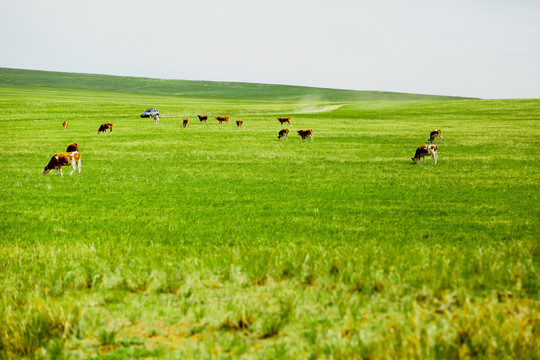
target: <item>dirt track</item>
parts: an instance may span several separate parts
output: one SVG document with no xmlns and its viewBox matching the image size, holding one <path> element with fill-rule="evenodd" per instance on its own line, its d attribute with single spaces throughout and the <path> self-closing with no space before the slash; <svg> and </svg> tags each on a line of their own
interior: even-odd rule
<svg viewBox="0 0 540 360">
<path fill-rule="evenodd" d="M 339 105 L 332 105 L 326 106 L 322 108 L 309 108 L 303 109 L 299 111 L 293 112 L 296 113 L 314 113 L 330 111 L 335 110 L 345 105 L 346 104 L 343 104 Z"/>
</svg>

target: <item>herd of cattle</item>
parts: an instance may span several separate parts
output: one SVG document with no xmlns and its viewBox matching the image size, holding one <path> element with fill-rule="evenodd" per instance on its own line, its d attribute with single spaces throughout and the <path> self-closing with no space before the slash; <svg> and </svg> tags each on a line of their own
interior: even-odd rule
<svg viewBox="0 0 540 360">
<path fill-rule="evenodd" d="M 296 131 L 302 138 L 304 142 L 306 138 L 309 138 L 312 143 L 313 139 L 313 129 L 304 129 Z M 215 119 L 221 124 L 226 123 L 230 123 L 230 116 L 216 116 Z M 289 130 L 287 129 L 281 129 L 278 134 L 278 140 L 281 140 L 284 136 L 287 141 Z M 208 117 L 207 115 L 196 115 L 201 123 L 207 123 Z M 285 123 L 291 124 L 289 116 L 286 118 L 277 118 L 281 125 Z M 181 121 L 184 128 L 189 127 L 189 118 L 185 118 Z M 244 124 L 244 120 L 236 120 L 237 127 L 242 127 Z M 159 124 L 159 115 L 154 116 L 154 124 Z M 112 130 L 112 123 L 111 125 L 111 132 Z"/>
<path fill-rule="evenodd" d="M 68 145 L 66 152 L 55 154 L 44 168 L 43 174 L 46 174 L 54 168 L 56 176 L 59 171 L 63 177 L 62 166 L 67 166 L 71 165 L 73 169 L 70 174 L 71 177 L 77 166 L 79 175 L 81 171 L 81 159 L 78 145 L 75 143 Z M 420 146 L 416 149 L 416 153 L 412 159 L 415 165 L 423 158 L 426 165 L 426 156 L 432 156 L 431 162 L 437 164 L 438 157 L 437 152 L 437 145 L 433 144 L 434 141 L 441 142 L 442 138 L 441 130 L 434 130 L 430 132 L 430 136 L 428 140 L 432 144 Z M 307 139 L 313 142 L 313 129 L 302 129 L 297 131 L 303 142 Z M 113 123 L 109 122 L 100 125 L 98 129 L 98 134 L 105 133 L 107 129 L 112 133 Z M 278 132 L 278 139 L 280 142 L 282 138 L 288 139 L 289 129 L 285 127 Z M 230 116 L 216 116 L 215 119 L 221 124 L 230 122 Z M 289 117 L 281 117 L 277 118 L 281 125 L 286 124 L 292 125 Z M 208 121 L 208 115 L 197 115 L 201 123 Z M 183 128 L 189 127 L 189 118 L 183 118 Z M 243 120 L 236 120 L 237 128 L 244 125 Z M 154 124 L 158 125 L 160 117 L 157 114 L 154 118 Z M 62 123 L 64 130 L 67 130 L 69 123 L 67 120 Z"/>
<path fill-rule="evenodd" d="M 67 166 L 71 165 L 73 169 L 70 174 L 70 177 L 75 170 L 77 165 L 79 176 L 81 171 L 81 158 L 79 150 L 79 147 L 77 143 L 73 143 L 68 146 L 66 152 L 53 155 L 53 156 L 49 162 L 44 168 L 43 174 L 46 174 L 50 171 L 54 169 L 57 176 L 58 170 L 63 178 L 62 166 Z M 67 124 L 64 123 L 65 130 L 67 128 Z"/>
<path fill-rule="evenodd" d="M 431 156 L 432 158 L 431 162 L 437 164 L 438 157 L 437 150 L 437 145 L 432 144 L 435 141 L 439 142 L 442 141 L 442 134 L 441 130 L 434 130 L 430 132 L 430 136 L 428 140 L 432 143 L 429 145 L 423 145 L 417 148 L 415 155 L 412 159 L 416 165 L 420 160 L 420 159 L 424 158 L 424 164 L 426 163 L 425 156 Z"/>
<path fill-rule="evenodd" d="M 309 138 L 312 143 L 313 141 L 313 129 L 304 129 L 296 131 L 302 138 L 304 142 L 306 138 Z M 221 124 L 226 123 L 230 123 L 230 116 L 216 116 L 215 119 Z M 279 131 L 278 136 L 278 140 L 280 140 L 284 137 L 286 141 L 288 137 L 289 130 L 285 128 Z M 205 115 L 196 115 L 199 119 L 200 123 L 207 122 L 209 116 Z M 289 116 L 286 118 L 277 118 L 281 125 L 285 123 L 291 124 Z M 189 118 L 183 118 L 183 126 L 184 128 L 189 126 Z M 244 120 L 236 120 L 237 127 L 242 127 L 244 124 Z M 155 124 L 159 123 L 159 116 L 155 116 Z"/>
</svg>

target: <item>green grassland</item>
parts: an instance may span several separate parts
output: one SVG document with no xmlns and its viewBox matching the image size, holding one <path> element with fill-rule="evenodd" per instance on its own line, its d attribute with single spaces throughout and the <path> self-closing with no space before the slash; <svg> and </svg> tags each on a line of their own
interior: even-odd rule
<svg viewBox="0 0 540 360">
<path fill-rule="evenodd" d="M 184 90 L 133 92 L 129 78 L 124 88 L 86 89 L 30 86 L 29 81 L 15 85 L 4 73 L 0 94 L 0 358 L 81 359 L 211 359 L 335 359 L 424 358 L 441 359 L 482 358 L 531 359 L 540 357 L 539 230 L 540 100 L 419 99 L 405 95 L 367 101 L 338 94 L 306 96 L 304 89 L 279 97 L 280 88 L 266 89 L 267 96 L 248 96 L 245 87 L 237 93 L 224 83 L 222 97 Z M 73 141 L 80 145 L 83 173 L 69 177 L 70 168 L 64 168 L 64 177 L 41 174 L 52 155 L 63 151 Z M 426 143 L 431 129 L 443 129 L 438 165 L 411 164 L 416 147 Z M 291 116 L 289 141 L 277 141 L 278 116 Z M 138 116 L 145 108 L 156 106 L 162 113 L 160 125 Z M 302 142 L 295 130 L 313 128 L 314 143 Z M 96 134 L 100 123 L 114 122 L 113 133 Z M 231 124 L 218 125 L 215 115 L 231 115 Z M 310 112 L 334 104 L 345 104 L 335 111 Z M 200 124 L 195 114 L 209 114 L 208 124 Z M 192 125 L 184 129 L 180 121 L 189 116 Z M 243 129 L 233 125 L 235 119 L 245 120 Z M 61 127 L 64 119 L 70 122 L 68 132 Z"/>
<path fill-rule="evenodd" d="M 442 100 L 465 99 L 460 97 L 373 91 L 362 91 L 331 89 L 310 87 L 267 84 L 232 82 L 198 81 L 176 80 L 116 76 L 92 74 L 85 74 L 0 68 L 0 85 L 33 86 L 38 86 L 108 91 L 116 91 L 138 93 L 213 98 L 270 100 L 281 99 L 290 99 L 299 100 L 307 98 L 311 100 L 336 101 L 348 101 L 429 100 L 433 101 Z"/>
</svg>

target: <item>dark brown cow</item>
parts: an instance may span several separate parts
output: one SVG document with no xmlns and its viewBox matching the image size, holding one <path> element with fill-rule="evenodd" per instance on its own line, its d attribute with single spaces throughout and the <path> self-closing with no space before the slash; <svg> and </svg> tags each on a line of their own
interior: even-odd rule
<svg viewBox="0 0 540 360">
<path fill-rule="evenodd" d="M 237 127 L 243 126 L 244 125 L 244 121 L 242 120 L 238 120 L 236 121 Z"/>
<path fill-rule="evenodd" d="M 217 116 L 216 119 L 221 125 L 223 122 L 228 123 L 229 123 L 229 116 Z"/>
<path fill-rule="evenodd" d="M 429 140 L 432 144 L 436 139 L 438 143 L 442 141 L 442 135 L 441 130 L 434 130 L 430 132 L 430 136 Z"/>
<path fill-rule="evenodd" d="M 287 142 L 289 130 L 287 129 L 283 129 L 279 131 L 278 135 L 278 139 L 280 142 L 281 138 L 285 137 L 285 139 Z"/>
<path fill-rule="evenodd" d="M 66 152 L 70 152 L 79 151 L 79 147 L 77 143 L 74 143 L 70 144 L 67 148 Z"/>
<path fill-rule="evenodd" d="M 184 118 L 183 121 L 183 127 L 185 128 L 189 126 L 189 118 Z"/>
<path fill-rule="evenodd" d="M 285 124 L 283 123 L 288 123 L 289 125 L 291 124 L 290 121 L 290 117 L 285 117 L 287 118 L 277 118 L 281 125 Z"/>
<path fill-rule="evenodd" d="M 437 164 L 438 157 L 437 150 L 437 146 L 435 145 L 429 144 L 431 145 L 423 145 L 417 148 L 415 154 L 415 155 L 412 159 L 415 165 L 416 164 L 420 161 L 420 159 L 424 158 L 424 164 L 426 164 L 425 156 L 431 156 L 432 160 L 430 164 L 434 162 Z"/>
<path fill-rule="evenodd" d="M 296 131 L 302 138 L 304 142 L 306 138 L 309 137 L 311 142 L 313 142 L 313 130 L 311 129 L 304 129 Z"/>
<path fill-rule="evenodd" d="M 204 121 L 205 122 L 207 122 L 208 116 L 206 115 L 197 115 L 201 123 Z"/>
<path fill-rule="evenodd" d="M 69 152 L 57 154 L 53 155 L 53 156 L 49 162 L 44 168 L 43 174 L 46 174 L 53 169 L 55 169 L 55 177 L 59 170 L 62 177 L 63 177 L 62 166 L 66 166 L 71 165 L 73 169 L 69 176 L 71 176 L 75 170 L 77 165 L 79 176 L 81 171 L 81 159 L 80 154 L 77 150 L 73 152 Z"/>
<path fill-rule="evenodd" d="M 64 121 L 63 124 L 64 130 L 67 130 L 69 123 L 68 121 Z"/>
<path fill-rule="evenodd" d="M 113 123 L 109 122 L 101 125 L 98 130 L 98 134 L 102 132 L 105 133 L 108 128 L 112 133 Z"/>
</svg>

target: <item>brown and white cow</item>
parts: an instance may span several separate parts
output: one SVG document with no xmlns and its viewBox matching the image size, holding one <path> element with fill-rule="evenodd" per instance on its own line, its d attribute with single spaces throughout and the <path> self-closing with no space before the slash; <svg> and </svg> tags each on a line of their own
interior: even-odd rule
<svg viewBox="0 0 540 360">
<path fill-rule="evenodd" d="M 228 123 L 229 123 L 229 116 L 217 116 L 216 119 L 221 125 L 223 122 Z"/>
<path fill-rule="evenodd" d="M 432 158 L 430 165 L 434 161 L 436 165 L 437 163 L 438 157 L 437 150 L 437 146 L 432 144 L 428 145 L 423 145 L 417 148 L 414 156 L 412 159 L 415 165 L 416 164 L 420 161 L 420 159 L 424 158 L 424 164 L 426 164 L 426 160 L 425 157 L 427 156 L 431 156 Z"/>
<path fill-rule="evenodd" d="M 67 130 L 69 123 L 68 121 L 64 121 L 63 124 L 64 130 Z"/>
<path fill-rule="evenodd" d="M 278 139 L 280 142 L 281 138 L 285 137 L 285 139 L 287 142 L 289 130 L 287 129 L 281 129 L 278 134 Z"/>
<path fill-rule="evenodd" d="M 79 147 L 77 143 L 74 143 L 70 144 L 67 148 L 66 152 L 70 152 L 79 151 Z"/>
<path fill-rule="evenodd" d="M 201 123 L 204 121 L 205 122 L 207 122 L 208 116 L 206 115 L 197 115 Z"/>
<path fill-rule="evenodd" d="M 277 118 L 281 125 L 285 124 L 283 123 L 288 123 L 289 125 L 291 124 L 290 121 L 290 117 L 285 117 L 287 118 L 283 117 L 285 118 Z"/>
<path fill-rule="evenodd" d="M 441 130 L 434 130 L 430 132 L 430 135 L 429 140 L 432 144 L 436 139 L 438 143 L 439 142 L 442 141 L 442 135 Z"/>
<path fill-rule="evenodd" d="M 242 120 L 237 120 L 236 123 L 237 127 L 243 126 L 244 125 L 244 121 Z"/>
<path fill-rule="evenodd" d="M 300 136 L 302 137 L 303 141 L 305 141 L 305 139 L 309 137 L 311 142 L 313 142 L 313 130 L 311 129 L 303 129 L 297 131 Z"/>
<path fill-rule="evenodd" d="M 183 121 L 183 127 L 185 128 L 189 126 L 189 118 L 184 118 Z"/>
<path fill-rule="evenodd" d="M 77 150 L 72 152 L 67 152 L 53 155 L 53 156 L 49 162 L 44 168 L 43 174 L 46 174 L 53 169 L 55 169 L 55 177 L 59 170 L 62 177 L 63 177 L 62 166 L 66 166 L 71 165 L 73 169 L 70 174 L 71 177 L 75 170 L 77 165 L 79 176 L 81 171 L 81 159 L 80 154 Z"/>
<path fill-rule="evenodd" d="M 160 119 L 159 115 L 155 115 L 154 118 L 154 123 L 155 125 L 159 125 L 159 121 Z"/>
<path fill-rule="evenodd" d="M 109 122 L 101 125 L 98 130 L 98 134 L 102 132 L 105 133 L 108 128 L 112 133 L 113 123 Z"/>
</svg>

